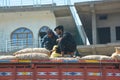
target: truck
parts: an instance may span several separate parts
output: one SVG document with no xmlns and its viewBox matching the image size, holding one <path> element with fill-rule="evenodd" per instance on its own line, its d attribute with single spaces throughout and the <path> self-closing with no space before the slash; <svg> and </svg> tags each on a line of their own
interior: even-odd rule
<svg viewBox="0 0 120 80">
<path fill-rule="evenodd" d="M 62 59 L 58 60 L 53 59 L 51 60 L 0 60 L 0 80 L 120 80 L 120 61 L 110 60 L 81 60 L 77 59 L 73 60 L 66 60 Z"/>
</svg>

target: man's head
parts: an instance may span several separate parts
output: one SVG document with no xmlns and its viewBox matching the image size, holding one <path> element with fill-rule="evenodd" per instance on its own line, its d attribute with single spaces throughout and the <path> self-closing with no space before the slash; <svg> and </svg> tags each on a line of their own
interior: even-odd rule
<svg viewBox="0 0 120 80">
<path fill-rule="evenodd" d="M 50 37 L 50 38 L 54 36 L 54 33 L 50 28 L 47 32 L 48 37 Z"/>
<path fill-rule="evenodd" d="M 63 34 L 64 30 L 64 27 L 61 25 L 58 26 L 53 30 L 59 35 Z"/>
</svg>

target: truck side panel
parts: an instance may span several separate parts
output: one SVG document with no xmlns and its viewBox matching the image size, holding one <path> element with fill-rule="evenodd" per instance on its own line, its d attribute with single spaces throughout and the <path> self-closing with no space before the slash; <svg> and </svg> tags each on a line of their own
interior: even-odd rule
<svg viewBox="0 0 120 80">
<path fill-rule="evenodd" d="M 1 67 L 0 65 L 0 80 L 67 80 L 65 79 L 70 80 L 120 80 L 120 64 L 118 63 L 114 63 L 110 64 L 102 63 L 104 64 L 100 63 L 0 63 Z"/>
</svg>

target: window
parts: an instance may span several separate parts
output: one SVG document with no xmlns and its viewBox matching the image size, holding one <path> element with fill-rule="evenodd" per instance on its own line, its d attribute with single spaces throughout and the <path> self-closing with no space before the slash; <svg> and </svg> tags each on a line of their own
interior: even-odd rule
<svg viewBox="0 0 120 80">
<path fill-rule="evenodd" d="M 33 41 L 33 35 L 31 31 L 29 29 L 25 28 L 20 28 L 12 32 L 11 36 L 12 44 L 10 45 L 15 46 L 27 46 L 32 45 Z"/>
<path fill-rule="evenodd" d="M 99 15 L 99 20 L 107 20 L 108 16 L 107 14 L 103 14 Z"/>
<path fill-rule="evenodd" d="M 45 26 L 44 26 L 40 28 L 39 33 L 39 35 L 42 39 L 44 37 L 49 29 L 49 27 Z"/>
<path fill-rule="evenodd" d="M 120 40 L 120 26 L 118 27 L 116 27 L 116 40 Z"/>
</svg>

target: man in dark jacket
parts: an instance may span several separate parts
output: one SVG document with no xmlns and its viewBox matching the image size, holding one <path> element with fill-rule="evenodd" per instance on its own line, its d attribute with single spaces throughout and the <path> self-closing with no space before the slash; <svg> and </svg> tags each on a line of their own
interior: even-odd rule
<svg viewBox="0 0 120 80">
<path fill-rule="evenodd" d="M 64 54 L 68 54 L 72 56 L 73 56 L 76 49 L 76 43 L 72 35 L 70 34 L 72 33 L 66 32 L 63 34 L 63 36 L 59 44 L 59 45 L 61 52 L 62 56 L 64 56 Z"/>
<path fill-rule="evenodd" d="M 76 50 L 76 43 L 71 33 L 67 32 L 64 33 L 64 27 L 62 26 L 58 26 L 54 29 L 55 31 L 59 36 L 58 40 L 57 38 L 58 44 L 58 49 L 61 49 L 57 51 L 59 51 L 60 51 L 61 55 L 64 56 L 64 54 L 68 54 L 72 56 L 74 55 L 74 51 Z M 59 53 L 59 52 L 58 52 L 58 53 Z"/>
<path fill-rule="evenodd" d="M 56 40 L 57 40 L 58 37 L 54 34 L 54 33 L 51 29 L 47 31 L 47 34 L 43 37 L 42 41 L 41 46 L 49 50 L 52 50 L 53 46 L 57 44 Z"/>
<path fill-rule="evenodd" d="M 54 30 L 57 34 L 59 39 L 61 36 L 62 38 L 64 31 L 64 27 L 61 25 L 57 26 Z"/>
</svg>

